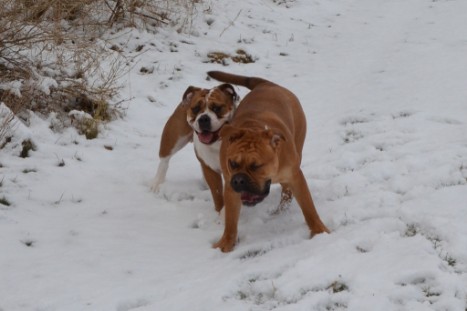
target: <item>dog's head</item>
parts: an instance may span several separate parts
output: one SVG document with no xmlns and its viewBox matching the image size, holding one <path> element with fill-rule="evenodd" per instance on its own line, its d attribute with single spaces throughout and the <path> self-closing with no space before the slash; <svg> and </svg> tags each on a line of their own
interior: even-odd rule
<svg viewBox="0 0 467 311">
<path fill-rule="evenodd" d="M 225 125 L 220 134 L 224 145 L 227 144 L 225 155 L 225 159 L 222 159 L 227 170 L 226 180 L 235 192 L 240 193 L 243 204 L 253 206 L 260 202 L 269 194 L 271 182 L 278 176 L 279 164 L 279 154 L 282 144 L 285 140 L 284 136 L 276 131 L 269 129 L 259 130 L 261 129 L 237 128 L 230 125 Z"/>
<path fill-rule="evenodd" d="M 219 139 L 219 132 L 223 125 L 230 121 L 234 114 L 238 97 L 232 85 L 228 84 L 222 84 L 211 89 L 202 89 L 191 86 L 184 92 L 182 104 L 187 107 L 187 121 L 196 133 L 200 142 L 206 144 L 211 144 Z"/>
</svg>

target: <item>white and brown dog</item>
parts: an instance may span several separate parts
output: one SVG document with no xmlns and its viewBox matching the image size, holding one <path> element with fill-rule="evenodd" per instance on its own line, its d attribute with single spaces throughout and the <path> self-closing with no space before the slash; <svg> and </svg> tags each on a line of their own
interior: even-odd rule
<svg viewBox="0 0 467 311">
<path fill-rule="evenodd" d="M 220 211 L 223 206 L 223 189 L 221 171 L 219 159 L 220 145 L 219 132 L 226 123 L 230 122 L 234 114 L 238 97 L 232 85 L 228 84 L 222 84 L 211 89 L 205 89 L 189 86 L 183 95 L 182 101 L 177 107 L 166 123 L 161 136 L 159 155 L 160 161 L 156 175 L 151 186 L 152 191 L 157 192 L 165 179 L 170 159 L 173 155 L 191 141 L 194 142 L 195 153 L 201 165 L 204 177 L 211 191 L 216 211 Z"/>
</svg>

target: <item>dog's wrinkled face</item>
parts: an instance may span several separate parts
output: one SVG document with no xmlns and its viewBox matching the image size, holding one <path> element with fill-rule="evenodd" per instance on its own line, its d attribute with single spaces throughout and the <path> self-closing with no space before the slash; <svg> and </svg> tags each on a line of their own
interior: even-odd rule
<svg viewBox="0 0 467 311">
<path fill-rule="evenodd" d="M 260 202 L 269 194 L 271 182 L 278 172 L 279 165 L 278 152 L 281 144 L 284 139 L 282 135 L 275 133 L 271 130 L 263 130 L 241 129 L 226 125 L 221 132 L 221 136 L 227 145 L 227 155 L 226 164 L 228 173 L 226 177 L 226 182 L 229 182 L 233 190 L 241 195 L 241 200 L 244 205 L 253 206 Z"/>
<path fill-rule="evenodd" d="M 187 121 L 196 133 L 200 142 L 206 144 L 211 144 L 215 142 L 219 139 L 219 132 L 223 125 L 231 120 L 235 111 L 235 105 L 238 100 L 238 96 L 233 87 L 229 84 L 223 84 L 211 89 L 202 89 L 193 87 L 189 87 L 184 94 L 183 101 L 187 108 Z"/>
</svg>

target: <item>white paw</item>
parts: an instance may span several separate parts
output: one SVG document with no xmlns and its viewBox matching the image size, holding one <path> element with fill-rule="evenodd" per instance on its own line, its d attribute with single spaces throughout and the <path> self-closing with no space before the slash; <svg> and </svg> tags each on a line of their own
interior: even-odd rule
<svg viewBox="0 0 467 311">
<path fill-rule="evenodd" d="M 160 161 L 157 171 L 157 172 L 152 182 L 150 187 L 151 191 L 156 193 L 159 192 L 160 185 L 165 181 L 165 177 L 167 172 L 169 160 L 170 160 L 170 156 L 166 158 L 161 158 Z"/>
<path fill-rule="evenodd" d="M 160 189 L 160 185 L 163 183 L 163 180 L 162 180 L 156 176 L 151 183 L 150 188 L 151 191 L 155 193 L 158 193 Z"/>
</svg>

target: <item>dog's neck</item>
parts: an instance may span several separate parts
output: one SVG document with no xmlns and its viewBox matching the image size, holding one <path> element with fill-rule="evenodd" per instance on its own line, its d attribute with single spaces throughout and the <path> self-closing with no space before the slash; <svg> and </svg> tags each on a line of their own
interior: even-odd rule
<svg viewBox="0 0 467 311">
<path fill-rule="evenodd" d="M 247 128 L 255 130 L 277 130 L 281 129 L 285 127 L 282 122 L 278 121 L 279 122 L 272 122 L 271 120 L 265 121 L 264 121 L 260 119 L 249 119 L 237 124 L 232 124 L 237 127 Z"/>
</svg>

